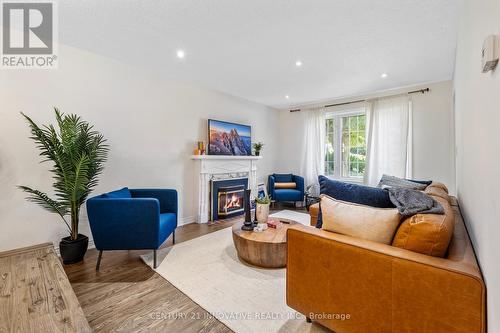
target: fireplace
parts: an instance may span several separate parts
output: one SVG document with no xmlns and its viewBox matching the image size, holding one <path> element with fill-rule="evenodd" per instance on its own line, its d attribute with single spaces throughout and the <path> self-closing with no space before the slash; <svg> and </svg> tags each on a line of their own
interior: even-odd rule
<svg viewBox="0 0 500 333">
<path fill-rule="evenodd" d="M 222 216 L 232 215 L 243 210 L 243 200 L 245 187 L 241 185 L 235 186 L 218 188 L 218 212 L 219 218 Z"/>
<path fill-rule="evenodd" d="M 244 191 L 248 186 L 248 178 L 237 178 L 239 179 L 234 179 L 212 180 L 212 195 L 211 214 L 212 220 L 222 219 L 236 216 L 244 213 Z"/>
</svg>

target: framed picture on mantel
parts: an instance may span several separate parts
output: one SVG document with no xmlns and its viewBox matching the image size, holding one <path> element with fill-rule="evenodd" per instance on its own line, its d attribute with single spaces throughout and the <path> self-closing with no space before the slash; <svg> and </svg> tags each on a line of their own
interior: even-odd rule
<svg viewBox="0 0 500 333">
<path fill-rule="evenodd" d="M 208 133 L 209 137 L 208 152 L 209 155 L 224 155 L 247 156 L 251 156 L 251 127 L 252 126 L 216 120 L 210 119 L 208 121 Z"/>
</svg>

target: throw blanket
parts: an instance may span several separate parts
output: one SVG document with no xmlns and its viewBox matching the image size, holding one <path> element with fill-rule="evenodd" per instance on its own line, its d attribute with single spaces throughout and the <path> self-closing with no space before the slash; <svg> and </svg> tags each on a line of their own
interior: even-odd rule
<svg viewBox="0 0 500 333">
<path fill-rule="evenodd" d="M 416 214 L 444 214 L 444 209 L 441 204 L 428 195 L 422 192 L 410 189 L 394 187 L 392 188 L 388 188 L 390 200 L 397 208 L 403 218 L 409 217 Z"/>
</svg>

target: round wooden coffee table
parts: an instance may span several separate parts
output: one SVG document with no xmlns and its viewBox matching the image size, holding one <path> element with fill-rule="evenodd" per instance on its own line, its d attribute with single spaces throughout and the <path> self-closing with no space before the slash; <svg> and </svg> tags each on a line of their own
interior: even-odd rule
<svg viewBox="0 0 500 333">
<path fill-rule="evenodd" d="M 281 268 L 286 267 L 286 257 L 287 253 L 286 234 L 288 228 L 298 223 L 291 220 L 289 224 L 282 223 L 277 229 L 269 228 L 262 232 L 245 231 L 241 229 L 243 222 L 239 222 L 233 225 L 232 230 L 233 240 L 239 257 L 246 262 L 253 265 L 266 268 Z"/>
</svg>

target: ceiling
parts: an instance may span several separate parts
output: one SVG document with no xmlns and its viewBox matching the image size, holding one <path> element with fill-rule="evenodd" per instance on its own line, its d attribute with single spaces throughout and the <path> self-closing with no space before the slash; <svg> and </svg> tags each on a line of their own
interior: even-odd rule
<svg viewBox="0 0 500 333">
<path fill-rule="evenodd" d="M 148 68 L 169 79 L 186 81 L 253 101 L 278 108 L 421 83 L 451 79 L 453 73 L 456 38 L 458 1 L 446 0 L 257 0 L 173 0 L 166 1 L 113 0 L 67 0 L 59 2 L 59 31 L 61 43 L 95 52 L 134 65 Z M 185 58 L 181 60 L 175 56 L 178 49 L 185 50 Z M 294 65 L 298 59 L 304 64 L 300 67 Z M 388 73 L 387 78 L 381 78 L 381 73 Z"/>
</svg>

